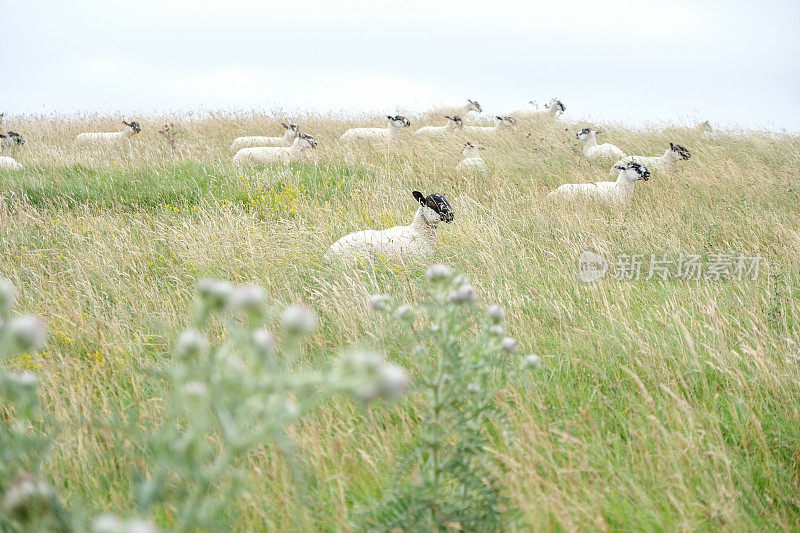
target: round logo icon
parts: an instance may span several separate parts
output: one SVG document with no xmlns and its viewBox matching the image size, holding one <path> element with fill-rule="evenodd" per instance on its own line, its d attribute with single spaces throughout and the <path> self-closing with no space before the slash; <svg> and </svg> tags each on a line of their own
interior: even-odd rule
<svg viewBox="0 0 800 533">
<path fill-rule="evenodd" d="M 591 251 L 585 250 L 578 256 L 578 276 L 580 280 L 586 283 L 596 282 L 603 278 L 607 273 L 609 268 L 608 261 L 602 256 Z"/>
</svg>

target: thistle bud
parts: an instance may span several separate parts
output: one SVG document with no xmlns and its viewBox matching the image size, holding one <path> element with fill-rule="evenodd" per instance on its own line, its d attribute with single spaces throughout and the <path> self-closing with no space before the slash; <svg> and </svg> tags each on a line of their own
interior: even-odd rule
<svg viewBox="0 0 800 533">
<path fill-rule="evenodd" d="M 297 335 L 306 335 L 312 333 L 316 328 L 317 317 L 310 308 L 301 303 L 296 303 L 285 309 L 281 316 L 281 321 L 283 325 L 289 333 Z"/>
<path fill-rule="evenodd" d="M 190 328 L 182 332 L 178 338 L 176 343 L 175 352 L 176 356 L 181 359 L 194 360 L 206 355 L 209 350 L 209 344 L 205 335 L 201 332 L 195 329 Z"/>
<path fill-rule="evenodd" d="M 370 309 L 381 312 L 386 311 L 388 308 L 391 300 L 389 296 L 381 294 L 377 294 L 375 295 L 371 295 L 368 302 Z"/>
<path fill-rule="evenodd" d="M 504 337 L 501 342 L 501 346 L 504 351 L 510 354 L 516 352 L 518 345 L 516 340 L 510 337 Z"/>
<path fill-rule="evenodd" d="M 401 397 L 409 387 L 409 378 L 405 370 L 398 365 L 391 363 L 386 363 L 379 372 L 378 389 L 380 396 L 387 399 L 395 399 Z"/>
<path fill-rule="evenodd" d="M 252 336 L 253 342 L 257 352 L 263 357 L 268 358 L 274 356 L 277 350 L 277 343 L 273 334 L 269 331 L 263 328 L 255 331 Z"/>
<path fill-rule="evenodd" d="M 8 279 L 0 276 L 0 318 L 7 317 L 9 313 L 16 303 L 16 292 L 12 282 Z"/>
<path fill-rule="evenodd" d="M 488 308 L 487 312 L 491 320 L 497 323 L 502 322 L 504 319 L 506 314 L 505 310 L 502 306 L 498 304 L 494 304 Z"/>
<path fill-rule="evenodd" d="M 237 309 L 251 316 L 258 315 L 263 312 L 263 307 L 266 296 L 266 292 L 264 288 L 258 285 L 252 284 L 245 284 L 234 289 L 231 295 L 231 305 Z"/>
<path fill-rule="evenodd" d="M 27 521 L 44 513 L 50 511 L 54 502 L 55 494 L 51 487 L 46 482 L 36 479 L 32 474 L 25 472 L 14 479 L 3 497 L 3 506 L 9 515 L 13 516 L 22 521 Z"/>
<path fill-rule="evenodd" d="M 23 352 L 35 352 L 41 349 L 44 345 L 46 341 L 46 329 L 42 321 L 37 317 L 30 315 L 21 315 L 10 320 L 8 324 L 8 333 L 17 350 Z"/>
<path fill-rule="evenodd" d="M 225 309 L 229 304 L 234 289 L 230 283 L 216 279 L 204 278 L 199 281 L 198 286 L 198 292 L 203 302 L 210 310 L 219 311 Z"/>
<path fill-rule="evenodd" d="M 541 360 L 539 356 L 535 354 L 530 354 L 525 357 L 524 362 L 524 366 L 531 369 L 536 370 L 541 368 L 542 364 Z"/>
<path fill-rule="evenodd" d="M 426 276 L 430 281 L 435 282 L 440 282 L 448 280 L 452 277 L 452 270 L 449 266 L 438 264 L 436 264 L 429 267 L 426 272 Z"/>
<path fill-rule="evenodd" d="M 415 313 L 413 309 L 410 305 L 404 304 L 399 306 L 396 313 L 397 317 L 402 321 L 407 322 L 412 322 L 415 317 Z"/>
</svg>

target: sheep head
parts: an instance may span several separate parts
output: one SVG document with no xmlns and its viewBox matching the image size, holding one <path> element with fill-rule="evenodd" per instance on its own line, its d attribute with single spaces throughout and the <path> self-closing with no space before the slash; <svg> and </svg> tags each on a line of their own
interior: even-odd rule
<svg viewBox="0 0 800 533">
<path fill-rule="evenodd" d="M 442 221 L 450 224 L 454 218 L 454 212 L 452 207 L 447 200 L 442 194 L 436 193 L 431 194 L 426 197 L 420 191 L 413 191 L 411 195 L 418 201 L 422 208 L 424 217 L 427 223 L 431 225 L 435 225 Z"/>
</svg>

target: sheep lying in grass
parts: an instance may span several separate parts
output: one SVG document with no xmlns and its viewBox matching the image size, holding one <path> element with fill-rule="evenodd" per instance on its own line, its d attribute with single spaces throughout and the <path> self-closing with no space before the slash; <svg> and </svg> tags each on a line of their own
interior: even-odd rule
<svg viewBox="0 0 800 533">
<path fill-rule="evenodd" d="M 486 164 L 480 153 L 480 151 L 484 150 L 484 147 L 475 145 L 471 142 L 467 142 L 461 152 L 463 159 L 456 165 L 455 170 L 461 172 L 478 172 L 486 170 Z"/>
<path fill-rule="evenodd" d="M 629 162 L 634 161 L 646 166 L 649 170 L 661 173 L 667 173 L 673 171 L 679 161 L 688 160 L 691 156 L 688 150 L 683 146 L 670 143 L 670 146 L 663 156 L 657 157 L 631 156 L 626 157 L 617 162 L 611 169 L 609 175 L 613 175 L 619 166 Z"/>
<path fill-rule="evenodd" d="M 427 260 L 435 253 L 437 238 L 437 228 L 440 222 L 452 223 L 454 216 L 452 207 L 443 195 L 435 193 L 426 197 L 418 191 L 413 191 L 413 197 L 421 204 L 417 210 L 412 223 L 407 226 L 398 226 L 384 230 L 366 230 L 352 233 L 341 238 L 330 247 L 329 256 L 346 261 L 350 261 L 360 258 L 369 260 L 382 256 L 396 261 L 411 260 Z"/>
<path fill-rule="evenodd" d="M 388 124 L 387 128 L 353 128 L 346 131 L 340 138 L 344 141 L 355 141 L 359 140 L 374 141 L 390 141 L 399 139 L 403 131 L 411 125 L 410 121 L 405 117 L 400 114 L 395 116 L 387 116 L 388 120 Z"/>
<path fill-rule="evenodd" d="M 415 131 L 414 135 L 419 136 L 437 136 L 445 134 L 462 133 L 464 128 L 462 118 L 458 115 L 453 116 L 444 116 L 448 119 L 448 123 L 444 126 L 425 126 Z"/>
<path fill-rule="evenodd" d="M 301 157 L 304 151 L 309 148 L 316 148 L 318 143 L 312 136 L 301 132 L 290 147 L 257 147 L 245 148 L 238 151 L 233 158 L 234 164 L 251 163 L 266 163 L 277 162 L 288 163 Z"/>
<path fill-rule="evenodd" d="M 7 170 L 16 170 L 24 168 L 16 160 L 10 157 L 6 156 L 0 156 L 0 169 Z"/>
<path fill-rule="evenodd" d="M 576 134 L 576 137 L 584 142 L 583 151 L 586 158 L 591 160 L 603 158 L 616 158 L 618 159 L 626 157 L 626 154 L 619 148 L 609 143 L 597 145 L 596 134 L 602 133 L 602 130 L 592 130 L 589 128 L 584 128 Z"/>
<path fill-rule="evenodd" d="M 91 132 L 79 134 L 76 138 L 76 142 L 80 144 L 111 145 L 116 144 L 128 139 L 141 131 L 140 124 L 135 121 L 127 122 L 122 120 L 126 127 L 122 132 Z"/>
<path fill-rule="evenodd" d="M 631 201 L 634 189 L 634 181 L 641 179 L 648 181 L 650 174 L 647 168 L 636 162 L 628 162 L 614 167 L 619 172 L 616 182 L 601 182 L 582 184 L 568 184 L 562 185 L 547 195 L 552 199 L 565 199 L 588 198 L 597 199 L 609 203 L 619 203 L 626 204 Z"/>
<path fill-rule="evenodd" d="M 14 149 L 25 144 L 25 140 L 21 135 L 13 131 L 9 131 L 4 134 L 0 132 L 0 153 L 6 150 Z"/>
<path fill-rule="evenodd" d="M 251 136 L 239 137 L 234 140 L 231 146 L 231 150 L 239 150 L 243 148 L 254 147 L 286 146 L 290 146 L 301 132 L 297 124 L 292 123 L 288 124 L 281 122 L 281 124 L 286 130 L 285 134 L 281 137 L 259 136 Z"/>
<path fill-rule="evenodd" d="M 517 110 L 512 114 L 520 119 L 542 119 L 555 120 L 559 115 L 559 113 L 565 112 L 566 108 L 564 104 L 558 99 L 554 98 L 547 104 L 545 104 L 545 110 L 541 110 L 533 108 L 528 108 Z M 533 101 L 529 101 L 530 105 L 535 105 Z"/>
<path fill-rule="evenodd" d="M 468 99 L 466 104 L 458 106 L 437 106 L 430 110 L 428 114 L 439 115 L 448 115 L 452 116 L 456 115 L 464 117 L 468 116 L 469 112 L 481 113 L 482 111 L 481 105 L 476 101 Z"/>
<path fill-rule="evenodd" d="M 499 133 L 510 131 L 517 122 L 515 118 L 511 116 L 495 116 L 496 124 L 488 127 L 484 126 L 469 126 L 465 125 L 463 129 L 466 133 L 479 134 L 484 134 L 493 135 Z"/>
</svg>

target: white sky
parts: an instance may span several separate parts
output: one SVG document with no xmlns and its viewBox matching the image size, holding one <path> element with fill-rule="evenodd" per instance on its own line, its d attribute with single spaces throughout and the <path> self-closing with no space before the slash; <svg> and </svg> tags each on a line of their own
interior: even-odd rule
<svg viewBox="0 0 800 533">
<path fill-rule="evenodd" d="M 567 117 L 618 121 L 634 125 L 652 121 L 694 122 L 706 118 L 716 125 L 800 131 L 800 7 L 798 0 L 704 1 L 567 0 L 546 2 L 444 0 L 365 1 L 283 0 L 279 2 L 248 0 L 0 0 L 0 34 L 4 43 L 0 63 L 0 113 L 72 113 L 92 111 L 130 113 L 242 109 L 392 112 L 396 110 L 420 111 L 436 103 L 462 103 L 467 97 L 479 100 L 487 112 L 508 112 L 532 99 L 542 104 L 557 95 L 567 106 Z"/>
</svg>

